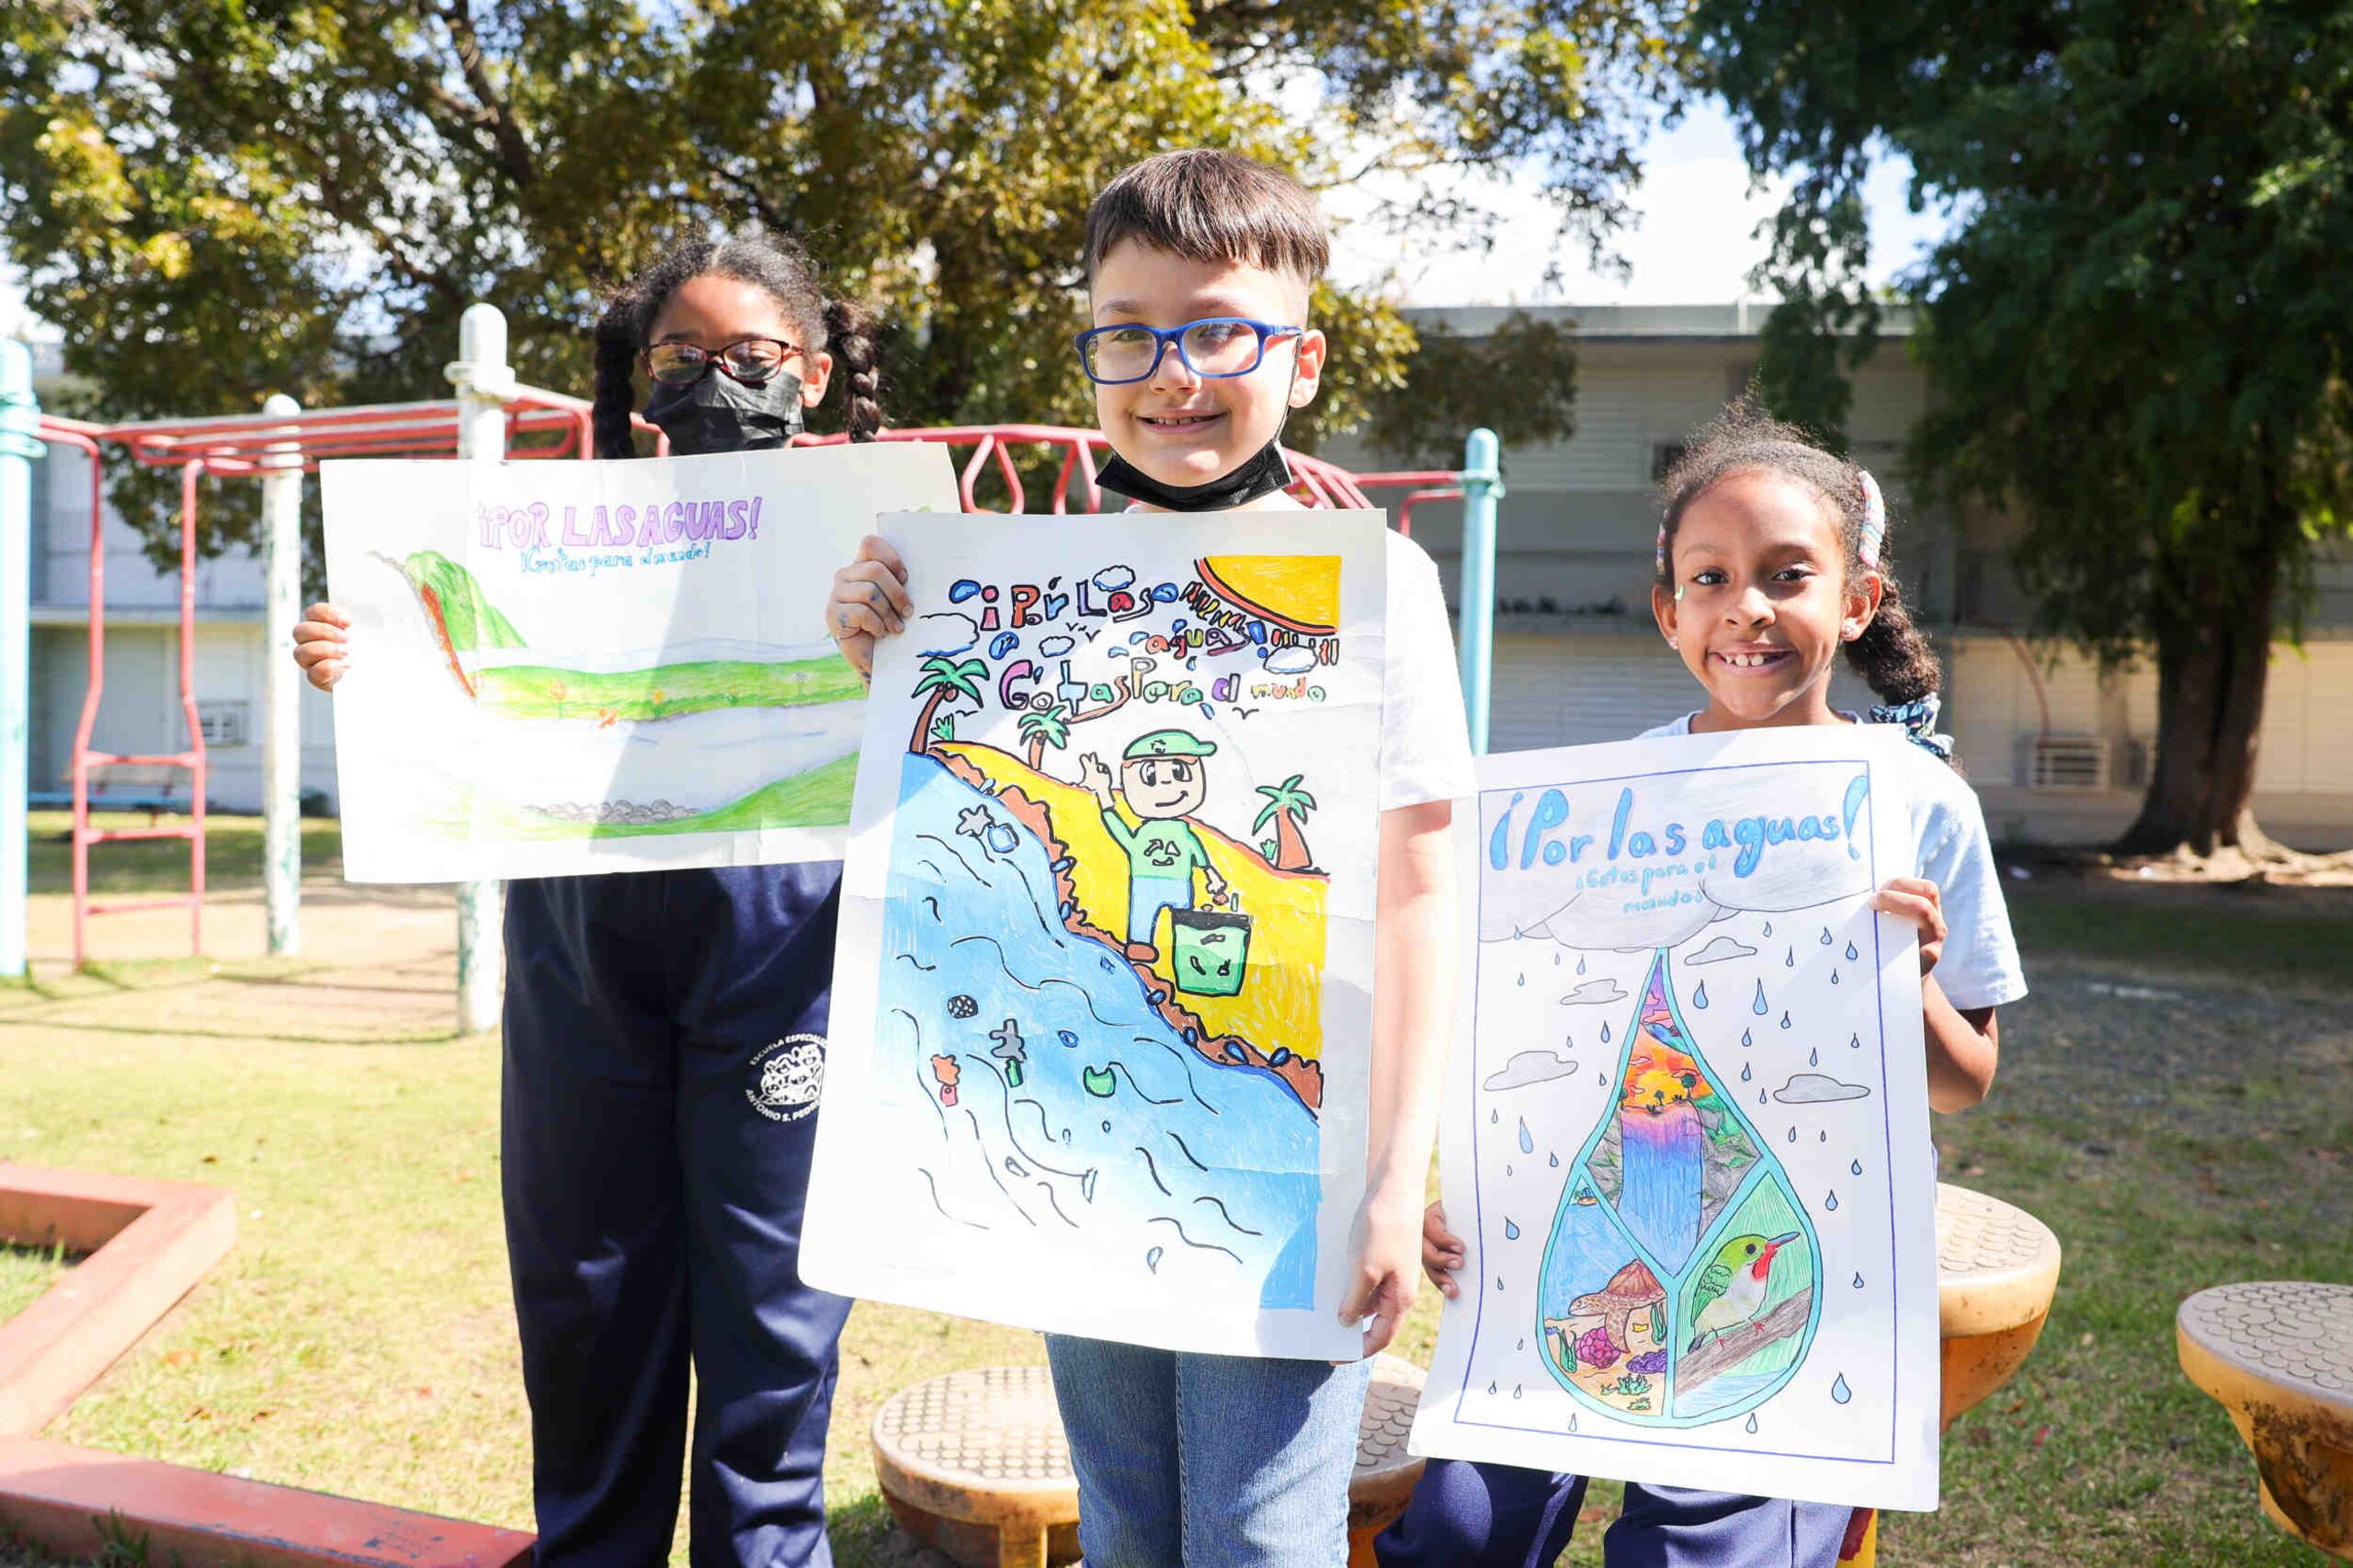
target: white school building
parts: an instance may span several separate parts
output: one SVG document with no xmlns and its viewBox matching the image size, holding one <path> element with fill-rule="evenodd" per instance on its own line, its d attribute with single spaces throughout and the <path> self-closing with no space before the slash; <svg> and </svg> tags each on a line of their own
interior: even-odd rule
<svg viewBox="0 0 2353 1568">
<path fill-rule="evenodd" d="M 1574 320 L 1577 359 L 1575 431 L 1568 440 L 1504 451 L 1507 494 L 1499 506 L 1491 749 L 1505 750 L 1623 738 L 1698 705 L 1699 688 L 1660 642 L 1647 615 L 1656 475 L 1687 435 L 1747 384 L 1767 306 L 1755 304 L 1536 308 L 1537 314 Z M 1900 461 L 1904 437 L 1929 394 L 1905 349 L 1906 320 L 1896 313 L 1874 358 L 1855 376 L 1854 454 L 1881 477 L 1894 514 L 1893 562 L 1948 669 L 1946 719 L 1997 841 L 2087 844 L 2120 832 L 2134 812 L 2155 732 L 2154 673 L 2147 666 L 2104 681 L 2081 655 L 2021 641 L 2029 608 L 2008 567 L 2014 524 L 2000 515 L 1913 506 Z M 2303 646 L 2277 649 L 2266 705 L 2256 808 L 2268 831 L 2299 847 L 2337 848 L 2353 839 L 2353 558 L 2325 560 Z M 70 789 L 69 761 L 86 684 L 89 559 L 88 473 L 81 454 L 53 447 L 34 479 L 31 786 L 37 803 L 53 803 Z M 260 562 L 240 548 L 199 567 L 195 689 L 210 766 L 208 800 L 218 810 L 259 810 L 262 666 L 285 651 L 263 648 Z M 153 754 L 186 744 L 177 686 L 177 574 L 153 567 L 135 531 L 110 516 L 105 526 L 108 673 L 93 743 L 101 750 Z M 304 689 L 302 789 L 330 811 L 335 801 L 331 701 Z M 1417 506 L 1413 530 L 1437 559 L 1452 599 L 1458 585 L 1460 506 Z M 1320 454 L 1358 472 L 1405 467 L 1400 460 L 1343 437 Z M 1475 335 L 1507 313 L 1499 307 L 1414 312 L 1416 318 Z M 36 389 L 46 394 L 59 373 L 54 347 L 36 346 Z M 1843 705 L 1864 706 L 1868 696 L 1850 677 L 1840 682 Z M 125 795 L 153 792 L 137 777 L 119 785 Z"/>
</svg>

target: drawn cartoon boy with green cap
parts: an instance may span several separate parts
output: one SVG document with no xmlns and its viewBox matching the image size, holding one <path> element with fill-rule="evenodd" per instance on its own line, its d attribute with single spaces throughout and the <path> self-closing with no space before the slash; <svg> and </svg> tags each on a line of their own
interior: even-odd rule
<svg viewBox="0 0 2353 1568">
<path fill-rule="evenodd" d="M 1128 852 L 1131 868 L 1131 898 L 1127 938 L 1131 948 L 1155 950 L 1156 925 L 1163 908 L 1191 909 L 1194 903 L 1193 872 L 1199 869 L 1211 899 L 1222 904 L 1229 896 L 1229 887 L 1211 864 L 1203 843 L 1186 818 L 1203 807 L 1208 790 L 1204 761 L 1217 747 L 1180 729 L 1162 729 L 1138 737 L 1124 752 L 1119 789 L 1140 821 L 1131 828 L 1116 807 L 1110 771 L 1095 754 L 1085 754 L 1080 760 L 1083 783 L 1096 795 L 1107 831 Z"/>
</svg>

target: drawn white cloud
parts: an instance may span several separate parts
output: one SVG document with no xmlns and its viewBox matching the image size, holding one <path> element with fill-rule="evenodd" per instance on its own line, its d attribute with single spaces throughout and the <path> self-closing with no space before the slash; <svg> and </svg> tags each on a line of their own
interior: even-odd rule
<svg viewBox="0 0 2353 1568">
<path fill-rule="evenodd" d="M 979 640 L 978 626 L 972 618 L 953 612 L 927 612 L 918 618 L 919 652 L 929 654 L 953 654 L 970 650 Z M 938 623 L 934 627 L 924 623 Z"/>
<path fill-rule="evenodd" d="M 1868 1097 L 1870 1092 L 1866 1086 L 1843 1083 L 1824 1074 L 1806 1073 L 1793 1074 L 1782 1087 L 1773 1092 L 1773 1098 L 1784 1104 L 1812 1104 L 1841 1101 Z"/>
<path fill-rule="evenodd" d="M 1090 580 L 1095 586 L 1107 592 L 1113 592 L 1131 586 L 1137 578 L 1133 568 L 1123 566 L 1110 566 L 1097 572 Z"/>
<path fill-rule="evenodd" d="M 1614 1003 L 1624 1000 L 1629 994 L 1612 979 L 1603 978 L 1586 982 L 1561 999 L 1562 1005 L 1574 1006 Z"/>
<path fill-rule="evenodd" d="M 1733 959 L 1756 956 L 1757 949 L 1742 944 L 1729 935 L 1720 935 L 1697 951 L 1684 957 L 1678 961 L 1687 966 L 1710 964 Z"/>
<path fill-rule="evenodd" d="M 1317 659 L 1313 652 L 1304 647 L 1291 646 L 1275 650 L 1266 656 L 1262 665 L 1267 673 L 1281 676 L 1306 675 L 1316 667 Z"/>
<path fill-rule="evenodd" d="M 1074 646 L 1074 639 L 1068 636 L 1056 635 L 1044 638 L 1040 643 L 1039 652 L 1043 657 L 1058 657 L 1070 653 Z"/>
<path fill-rule="evenodd" d="M 1545 1050 L 1536 1050 L 1515 1053 L 1502 1068 L 1483 1080 L 1483 1088 L 1491 1091 L 1515 1089 L 1566 1077 L 1578 1071 L 1575 1062 Z"/>
</svg>

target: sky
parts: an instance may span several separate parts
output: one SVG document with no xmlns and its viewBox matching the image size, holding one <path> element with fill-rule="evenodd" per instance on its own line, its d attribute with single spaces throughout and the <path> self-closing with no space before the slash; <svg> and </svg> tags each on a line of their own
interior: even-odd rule
<svg viewBox="0 0 2353 1568">
<path fill-rule="evenodd" d="M 1578 246 L 1557 247 L 1563 272 L 1557 290 L 1545 289 L 1545 272 L 1556 254 L 1554 216 L 1528 180 L 1485 188 L 1478 194 L 1505 218 L 1494 252 L 1447 246 L 1438 235 L 1388 235 L 1359 220 L 1380 197 L 1376 187 L 1326 193 L 1324 205 L 1338 225 L 1333 269 L 1336 280 L 1352 287 L 1388 281 L 1406 305 L 1546 303 L 1722 303 L 1750 293 L 1745 276 L 1766 251 L 1755 231 L 1778 209 L 1782 184 L 1754 192 L 1729 119 L 1711 101 L 1699 105 L 1675 129 L 1655 131 L 1643 149 L 1644 177 L 1633 196 L 1634 222 L 1618 236 L 1617 246 L 1633 268 L 1626 279 L 1593 272 Z M 1868 187 L 1874 283 L 1886 281 L 1941 234 L 1944 223 L 1934 211 L 1914 214 L 1904 201 L 1908 167 L 1899 160 L 1881 159 Z M 0 266 L 0 335 L 53 336 L 23 313 L 21 293 Z"/>
</svg>

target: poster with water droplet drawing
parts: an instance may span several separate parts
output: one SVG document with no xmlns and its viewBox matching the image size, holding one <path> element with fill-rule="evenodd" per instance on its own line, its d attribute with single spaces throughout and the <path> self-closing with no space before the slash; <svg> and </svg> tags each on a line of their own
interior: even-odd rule
<svg viewBox="0 0 2353 1568">
<path fill-rule="evenodd" d="M 947 450 L 908 442 L 619 462 L 344 460 L 321 465 L 330 598 L 350 618 L 351 658 L 334 701 L 346 878 L 355 881 L 422 882 L 820 859 L 838 857 L 846 835 L 865 692 L 822 623 L 829 564 L 850 560 L 879 512 L 959 505 Z"/>
<path fill-rule="evenodd" d="M 879 655 L 844 876 L 829 1065 L 801 1257 L 804 1278 L 839 1292 L 1026 1326 L 1189 1351 L 1325 1358 L 1355 1355 L 1361 1336 L 1336 1318 L 1365 1161 L 1386 547 L 1378 512 L 885 519 L 905 559 L 916 612 Z"/>
<path fill-rule="evenodd" d="M 1917 949 L 1912 927 L 1869 907 L 1879 884 L 1914 870 L 1915 838 L 1890 728 L 1824 727 L 1647 740 L 1483 758 L 1477 809 L 1455 819 L 1462 892 L 1464 1021 L 1449 1063 L 1440 1155 L 1447 1221 L 1468 1245 L 1413 1434 L 1415 1452 L 1671 1485 L 1908 1510 L 1937 1506 L 1939 1382 L 1934 1208 Z"/>
</svg>

